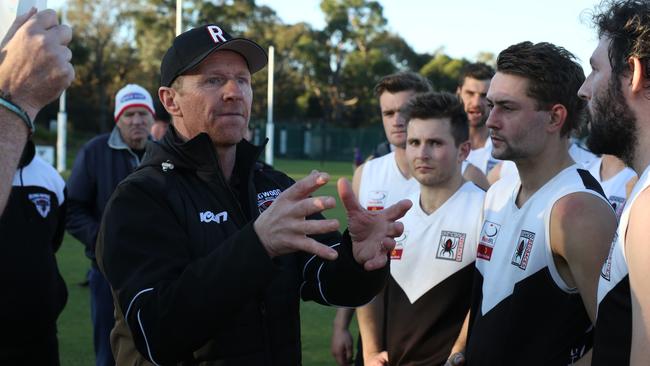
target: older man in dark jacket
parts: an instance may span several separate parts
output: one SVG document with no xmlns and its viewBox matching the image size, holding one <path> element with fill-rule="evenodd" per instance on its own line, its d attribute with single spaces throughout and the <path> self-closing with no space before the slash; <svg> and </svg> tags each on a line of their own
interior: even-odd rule
<svg viewBox="0 0 650 366">
<path fill-rule="evenodd" d="M 128 84 L 116 94 L 114 117 L 117 124 L 111 133 L 98 136 L 91 140 L 79 151 L 68 182 L 69 192 L 68 211 L 66 227 L 69 233 L 85 245 L 87 257 L 91 260 L 91 267 L 88 276 L 91 293 L 91 314 L 94 331 L 94 342 L 97 366 L 114 365 L 109 341 L 110 332 L 114 325 L 113 304 L 109 286 L 97 267 L 95 256 L 95 245 L 100 223 L 106 204 L 118 184 L 140 164 L 154 116 L 152 98 L 144 88 L 134 84 Z"/>
</svg>

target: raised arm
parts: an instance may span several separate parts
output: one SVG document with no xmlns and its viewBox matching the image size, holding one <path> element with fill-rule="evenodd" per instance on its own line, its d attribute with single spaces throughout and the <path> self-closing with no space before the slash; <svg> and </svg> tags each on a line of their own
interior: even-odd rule
<svg viewBox="0 0 650 366">
<path fill-rule="evenodd" d="M 38 13 L 33 9 L 15 20 L 0 45 L 0 96 L 5 102 L 25 111 L 30 121 L 33 121 L 40 109 L 59 96 L 64 89 L 69 85 L 74 77 L 74 71 L 70 62 L 72 54 L 67 45 L 71 39 L 71 28 L 58 24 L 56 13 L 50 9 Z M 0 135 L 0 213 L 4 210 L 11 188 L 11 182 L 29 134 L 30 133 L 25 120 L 4 105 L 0 109 L 0 123 L 3 127 L 3 131 Z"/>
</svg>

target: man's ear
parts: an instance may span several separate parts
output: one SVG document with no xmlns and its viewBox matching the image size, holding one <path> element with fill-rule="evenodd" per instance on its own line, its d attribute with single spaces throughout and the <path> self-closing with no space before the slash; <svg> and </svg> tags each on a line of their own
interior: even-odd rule
<svg viewBox="0 0 650 366">
<path fill-rule="evenodd" d="M 560 131 L 566 120 L 568 112 L 565 106 L 561 104 L 556 104 L 551 107 L 550 112 L 550 120 L 548 124 L 548 128 L 552 131 Z"/>
<path fill-rule="evenodd" d="M 470 152 L 471 148 L 471 144 L 469 140 L 459 144 L 458 151 L 458 158 L 460 162 L 466 160 Z"/>
<path fill-rule="evenodd" d="M 174 89 L 170 87 L 160 87 L 158 91 L 158 95 L 161 102 L 164 107 L 171 116 L 182 117 L 182 112 L 179 105 L 178 106 L 177 100 L 178 92 Z"/>
<path fill-rule="evenodd" d="M 644 67 L 644 63 L 637 57 L 630 57 L 628 61 L 629 66 L 632 72 L 632 80 L 631 82 L 632 92 L 635 93 L 641 92 L 644 88 L 644 86 L 648 80 L 647 79 L 648 75 L 647 75 Z"/>
</svg>

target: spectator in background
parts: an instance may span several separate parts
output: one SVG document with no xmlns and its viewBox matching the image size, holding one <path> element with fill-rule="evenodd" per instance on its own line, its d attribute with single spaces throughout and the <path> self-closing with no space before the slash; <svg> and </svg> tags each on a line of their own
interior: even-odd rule
<svg viewBox="0 0 650 366">
<path fill-rule="evenodd" d="M 113 365 L 114 362 L 109 341 L 111 331 L 114 325 L 114 307 L 109 285 L 98 269 L 95 257 L 95 244 L 101 219 L 107 202 L 118 184 L 140 164 L 154 119 L 154 108 L 151 96 L 144 88 L 134 84 L 128 84 L 119 91 L 115 98 L 114 116 L 116 124 L 112 132 L 95 137 L 82 147 L 77 156 L 68 181 L 69 191 L 69 208 L 66 227 L 68 232 L 84 244 L 87 257 L 91 260 L 91 268 L 89 272 L 89 285 L 91 292 L 91 314 L 93 325 L 96 364 L 100 366 Z"/>
<path fill-rule="evenodd" d="M 0 134 L 0 214 L 2 213 L 7 202 L 12 186 L 11 182 L 24 150 L 28 137 L 33 131 L 33 121 L 40 109 L 58 97 L 65 88 L 70 85 L 74 77 L 74 70 L 70 62 L 72 54 L 67 46 L 73 34 L 68 26 L 58 24 L 57 14 L 49 9 L 37 13 L 33 7 L 29 12 L 16 18 L 0 45 L 0 96 L 2 100 L 0 106 L 0 124 L 3 130 Z"/>
</svg>

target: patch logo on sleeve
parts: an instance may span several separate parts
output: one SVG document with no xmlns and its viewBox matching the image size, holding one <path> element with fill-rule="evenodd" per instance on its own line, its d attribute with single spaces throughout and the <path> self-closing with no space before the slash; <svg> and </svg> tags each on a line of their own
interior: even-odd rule
<svg viewBox="0 0 650 366">
<path fill-rule="evenodd" d="M 387 191 L 370 191 L 368 200 L 366 206 L 367 210 L 371 211 L 384 210 L 387 199 L 388 193 Z"/>
<path fill-rule="evenodd" d="M 408 231 L 404 231 L 400 237 L 396 238 L 395 237 L 396 244 L 395 248 L 392 250 L 390 256 L 391 260 L 401 260 L 408 235 Z"/>
<path fill-rule="evenodd" d="M 436 258 L 440 259 L 457 261 L 458 262 L 462 262 L 462 257 L 466 234 L 449 231 L 442 231 L 440 240 L 439 245 L 437 251 Z"/>
<path fill-rule="evenodd" d="M 280 195 L 281 191 L 280 189 L 274 189 L 274 190 L 263 192 L 257 194 L 257 203 L 258 209 L 260 213 L 264 212 L 274 202 L 276 198 Z"/>
<path fill-rule="evenodd" d="M 625 205 L 626 199 L 622 197 L 615 196 L 611 195 L 613 196 L 609 196 L 608 200 L 613 208 L 615 212 L 617 219 L 620 219 L 623 209 Z"/>
<path fill-rule="evenodd" d="M 489 261 L 490 261 L 493 249 L 496 243 L 500 230 L 501 225 L 490 221 L 486 220 L 483 225 L 480 236 L 477 251 L 477 258 L 483 259 Z"/>
<path fill-rule="evenodd" d="M 614 252 L 618 236 L 617 232 L 616 234 L 615 232 L 614 236 L 607 259 L 603 265 L 603 266 L 601 270 L 601 277 L 608 281 L 612 280 L 611 279 L 611 269 L 613 252 Z"/>
<path fill-rule="evenodd" d="M 523 270 L 526 269 L 532 248 L 535 235 L 535 233 L 526 230 L 522 230 L 519 237 L 512 259 L 511 264 Z"/>
<path fill-rule="evenodd" d="M 51 205 L 51 199 L 49 194 L 41 193 L 37 193 L 33 194 L 29 194 L 28 197 L 34 204 L 38 213 L 45 219 L 50 211 Z"/>
</svg>

